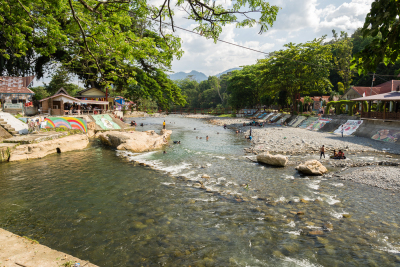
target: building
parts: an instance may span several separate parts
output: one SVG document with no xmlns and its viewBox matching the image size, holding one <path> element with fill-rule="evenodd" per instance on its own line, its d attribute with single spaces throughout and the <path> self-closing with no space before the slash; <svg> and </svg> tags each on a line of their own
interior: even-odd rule
<svg viewBox="0 0 400 267">
<path fill-rule="evenodd" d="M 40 100 L 41 106 L 41 113 L 46 113 L 50 115 L 58 116 L 65 115 L 71 115 L 94 114 L 98 114 L 105 113 L 108 107 L 108 101 L 90 100 L 85 100 L 77 98 L 70 96 L 64 88 L 60 88 L 54 95 L 44 99 Z"/>
<path fill-rule="evenodd" d="M 361 117 L 367 119 L 395 120 L 400 120 L 400 80 L 392 80 L 379 85 L 375 89 L 380 93 L 369 95 L 366 94 L 361 97 L 351 99 L 357 101 L 364 102 L 368 103 L 368 111 L 361 109 Z"/>
<path fill-rule="evenodd" d="M 353 86 L 348 90 L 346 92 L 342 97 L 342 99 L 346 100 L 350 100 L 362 97 L 374 96 L 375 95 L 387 93 L 394 91 L 396 91 L 400 86 L 400 80 L 391 80 L 373 87 L 363 87 Z"/>
<path fill-rule="evenodd" d="M 108 102 L 108 106 L 107 109 L 110 109 L 115 104 L 113 98 L 109 97 L 106 96 L 106 93 L 99 89 L 95 88 L 89 88 L 78 92 L 76 96 L 75 97 L 82 100 L 102 101 L 106 101 Z"/>
<path fill-rule="evenodd" d="M 3 110 L 10 112 L 16 111 L 19 112 L 24 110 L 24 103 L 31 102 L 34 92 L 27 87 L 32 83 L 35 76 L 20 77 L 16 77 L 0 76 L 0 100 Z"/>
</svg>

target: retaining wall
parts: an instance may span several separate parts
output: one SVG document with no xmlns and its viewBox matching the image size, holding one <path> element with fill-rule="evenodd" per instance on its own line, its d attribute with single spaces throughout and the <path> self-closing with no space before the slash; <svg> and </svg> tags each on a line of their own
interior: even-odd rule
<svg viewBox="0 0 400 267">
<path fill-rule="evenodd" d="M 354 134 L 356 136 L 368 138 L 372 138 L 374 136 L 375 141 L 376 140 L 380 140 L 381 139 L 378 137 L 382 134 L 378 133 L 379 132 L 383 130 L 386 130 L 386 132 L 380 132 L 385 135 L 385 139 L 387 140 L 381 140 L 382 141 L 387 141 L 400 144 L 400 121 L 394 121 L 372 120 L 363 120 L 363 122 Z M 391 141 L 390 140 L 390 138 L 387 138 L 386 135 L 390 137 L 391 136 L 393 136 L 398 139 L 396 141 L 392 139 Z"/>
<path fill-rule="evenodd" d="M 325 132 L 332 132 L 339 128 L 341 125 L 347 122 L 347 120 L 359 120 L 359 117 L 355 116 L 334 115 L 333 115 L 324 115 L 321 117 L 325 118 L 329 118 L 333 119 L 318 131 Z"/>
</svg>

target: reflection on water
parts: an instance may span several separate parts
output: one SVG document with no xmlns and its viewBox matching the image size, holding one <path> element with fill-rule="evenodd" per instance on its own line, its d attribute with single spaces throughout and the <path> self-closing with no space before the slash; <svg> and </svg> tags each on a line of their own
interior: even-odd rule
<svg viewBox="0 0 400 267">
<path fill-rule="evenodd" d="M 156 152 L 137 154 L 104 148 L 95 141 L 86 150 L 48 156 L 44 159 L 0 165 L 0 226 L 17 234 L 28 236 L 46 245 L 103 266 L 332 266 L 399 266 L 400 232 L 398 228 L 398 197 L 392 192 L 345 181 L 299 176 L 293 168 L 278 169 L 255 164 L 243 157 L 243 149 L 249 143 L 230 131 L 195 120 L 176 118 L 167 118 L 167 127 L 174 131 L 171 140 L 180 140 L 182 145 L 172 145 L 165 148 L 167 154 Z M 161 129 L 163 119 L 136 119 L 139 123 L 144 122 L 143 130 L 152 129 Z M 151 168 L 137 165 L 134 161 L 149 164 Z M 206 135 L 210 137 L 209 141 L 204 140 Z M 206 174 L 211 178 L 201 178 Z"/>
</svg>

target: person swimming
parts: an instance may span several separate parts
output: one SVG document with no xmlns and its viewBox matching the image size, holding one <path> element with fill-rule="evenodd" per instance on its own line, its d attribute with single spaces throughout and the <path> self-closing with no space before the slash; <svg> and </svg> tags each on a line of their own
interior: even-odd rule
<svg viewBox="0 0 400 267">
<path fill-rule="evenodd" d="M 173 141 L 174 144 L 180 144 L 180 141 Z"/>
</svg>

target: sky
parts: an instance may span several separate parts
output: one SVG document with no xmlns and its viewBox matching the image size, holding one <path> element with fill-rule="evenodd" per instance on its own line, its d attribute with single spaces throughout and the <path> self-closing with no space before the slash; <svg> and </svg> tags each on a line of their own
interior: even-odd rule
<svg viewBox="0 0 400 267">
<path fill-rule="evenodd" d="M 327 40 L 332 39 L 332 29 L 335 29 L 340 35 L 340 31 L 346 31 L 350 35 L 358 28 L 363 26 L 366 15 L 369 11 L 373 0 L 270 0 L 269 3 L 280 7 L 276 20 L 266 33 L 259 35 L 259 27 L 247 28 L 237 28 L 232 24 L 224 27 L 219 39 L 264 52 L 270 52 L 283 49 L 283 45 L 289 43 L 303 43 L 327 35 Z M 187 73 L 193 70 L 202 72 L 208 76 L 215 75 L 231 68 L 254 64 L 259 59 L 265 58 L 264 54 L 255 52 L 231 45 L 219 42 L 215 44 L 212 39 L 207 39 L 198 35 L 177 29 L 173 34 L 182 38 L 182 48 L 184 53 L 180 60 L 174 59 L 172 66 L 172 73 L 182 71 Z M 187 14 L 182 10 L 175 8 L 174 24 L 178 26 L 190 30 L 196 27 L 194 23 L 185 18 Z M 229 8 L 232 2 L 231 0 L 216 0 L 216 4 L 221 4 Z M 50 82 L 50 77 L 35 82 L 35 86 Z M 148 0 L 151 5 L 160 5 L 164 0 Z M 74 78 L 74 83 L 82 86 L 83 84 Z"/>
<path fill-rule="evenodd" d="M 346 31 L 350 35 L 358 28 L 363 26 L 366 15 L 369 11 L 373 0 L 270 0 L 269 3 L 280 7 L 276 20 L 266 33 L 258 34 L 260 27 L 246 28 L 237 28 L 233 25 L 224 26 L 220 39 L 265 52 L 270 52 L 283 49 L 283 45 L 289 43 L 303 43 L 327 35 L 327 40 L 332 39 L 332 29 L 335 29 L 340 35 L 340 31 Z M 179 61 L 175 59 L 172 65 L 172 72 L 178 72 L 182 71 L 187 73 L 193 70 L 202 72 L 208 76 L 215 75 L 228 69 L 256 63 L 257 59 L 262 59 L 266 55 L 220 42 L 216 44 L 211 39 L 207 39 L 198 35 L 177 29 L 174 34 L 183 40 L 182 47 L 184 54 Z M 176 25 L 186 29 L 192 29 L 196 26 L 185 18 L 185 12 L 175 9 Z M 225 0 L 217 0 L 219 2 L 225 5 Z"/>
</svg>

